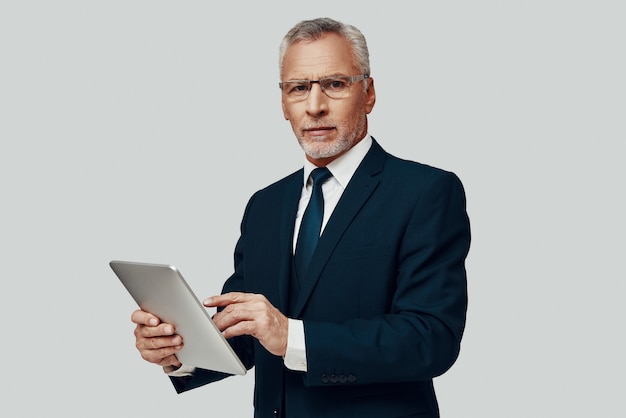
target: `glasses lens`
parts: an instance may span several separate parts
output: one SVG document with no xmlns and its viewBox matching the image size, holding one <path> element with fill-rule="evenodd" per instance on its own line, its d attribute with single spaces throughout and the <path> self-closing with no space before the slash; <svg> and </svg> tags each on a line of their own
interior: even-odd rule
<svg viewBox="0 0 626 418">
<path fill-rule="evenodd" d="M 282 90 L 285 95 L 290 98 L 295 99 L 302 99 L 306 97 L 311 87 L 310 81 L 304 80 L 296 80 L 292 81 L 288 81 L 282 82 Z"/>
<path fill-rule="evenodd" d="M 349 88 L 351 79 L 348 77 L 337 76 L 335 77 L 330 77 L 322 79 L 319 81 L 322 89 L 329 97 L 334 98 L 342 98 L 346 96 L 349 92 Z"/>
</svg>

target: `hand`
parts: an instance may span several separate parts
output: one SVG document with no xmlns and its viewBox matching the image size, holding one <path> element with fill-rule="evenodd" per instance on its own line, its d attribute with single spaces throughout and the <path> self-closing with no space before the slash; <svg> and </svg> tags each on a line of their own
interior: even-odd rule
<svg viewBox="0 0 626 418">
<path fill-rule="evenodd" d="M 175 329 L 173 325 L 166 323 L 161 323 L 159 318 L 147 312 L 141 310 L 137 310 L 132 313 L 131 321 L 137 325 L 134 332 L 136 340 L 136 347 L 144 360 L 162 366 L 166 372 L 174 370 L 182 366 L 175 354 L 182 349 L 183 344 L 181 335 L 175 335 Z"/>
<path fill-rule="evenodd" d="M 286 352 L 288 331 L 288 318 L 272 305 L 263 295 L 248 293 L 233 292 L 207 298 L 204 302 L 205 307 L 224 307 L 224 309 L 216 314 L 213 319 L 218 328 L 222 331 L 225 338 L 229 338 L 242 335 L 250 335 L 254 337 L 271 353 L 278 356 L 284 356 Z"/>
</svg>

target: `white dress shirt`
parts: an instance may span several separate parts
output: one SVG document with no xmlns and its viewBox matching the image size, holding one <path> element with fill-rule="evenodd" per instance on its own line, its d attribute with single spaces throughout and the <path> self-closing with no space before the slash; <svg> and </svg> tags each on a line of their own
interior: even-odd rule
<svg viewBox="0 0 626 418">
<path fill-rule="evenodd" d="M 332 175 L 322 186 L 322 190 L 324 198 L 324 210 L 321 234 L 324 229 L 338 202 L 356 170 L 371 147 L 372 141 L 371 137 L 368 133 L 363 139 L 344 154 L 327 165 Z M 307 371 L 305 334 L 302 320 L 288 318 L 288 342 L 284 362 L 287 368 L 298 371 Z M 294 253 L 301 220 L 311 195 L 312 183 L 309 179 L 310 173 L 317 167 L 305 159 L 303 181 L 303 185 L 294 227 L 293 249 Z M 171 376 L 187 376 L 195 371 L 194 367 L 184 365 L 177 370 L 167 374 Z"/>
</svg>

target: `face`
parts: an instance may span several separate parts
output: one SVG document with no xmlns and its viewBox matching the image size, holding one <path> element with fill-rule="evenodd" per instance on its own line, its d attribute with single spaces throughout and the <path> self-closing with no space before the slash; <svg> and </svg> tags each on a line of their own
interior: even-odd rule
<svg viewBox="0 0 626 418">
<path fill-rule="evenodd" d="M 307 98 L 301 101 L 291 102 L 283 95 L 282 106 L 285 119 L 289 121 L 295 134 L 309 161 L 318 166 L 324 166 L 344 153 L 363 138 L 367 132 L 367 116 L 373 108 L 375 101 L 373 79 L 367 79 L 368 87 L 364 92 L 362 81 L 356 81 L 350 87 L 350 93 L 346 98 L 332 99 L 325 94 L 317 83 L 313 84 Z M 285 53 L 281 70 L 281 80 L 313 80 L 336 75 L 349 76 L 360 75 L 354 62 L 349 42 L 336 34 L 327 34 L 318 40 L 310 42 L 299 42 L 290 46 Z"/>
</svg>

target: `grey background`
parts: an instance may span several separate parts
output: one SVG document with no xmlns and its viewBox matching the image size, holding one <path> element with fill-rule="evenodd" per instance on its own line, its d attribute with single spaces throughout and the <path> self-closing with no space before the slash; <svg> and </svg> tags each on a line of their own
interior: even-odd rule
<svg viewBox="0 0 626 418">
<path fill-rule="evenodd" d="M 232 268 L 232 252 L 245 202 L 254 191 L 300 167 L 302 156 L 288 124 L 281 117 L 276 51 L 282 35 L 298 20 L 327 15 L 357 25 L 368 39 L 378 100 L 370 119 L 370 132 L 393 154 L 455 171 L 465 183 L 474 239 L 468 262 L 470 305 L 461 356 L 449 372 L 435 380 L 443 417 L 623 417 L 624 330 L 625 170 L 623 162 L 625 98 L 624 8 L 619 1 L 541 1 L 517 2 L 491 1 L 414 2 L 320 1 L 316 2 L 94 1 L 5 1 L 0 6 L 0 233 L 2 341 L 2 408 L 21 418 L 52 415 L 105 417 L 172 416 L 251 416 L 253 376 L 234 378 L 178 396 L 158 368 L 141 360 L 135 348 L 129 316 L 135 306 L 106 263 L 113 258 L 176 264 L 201 298 L 218 292 Z"/>
</svg>

